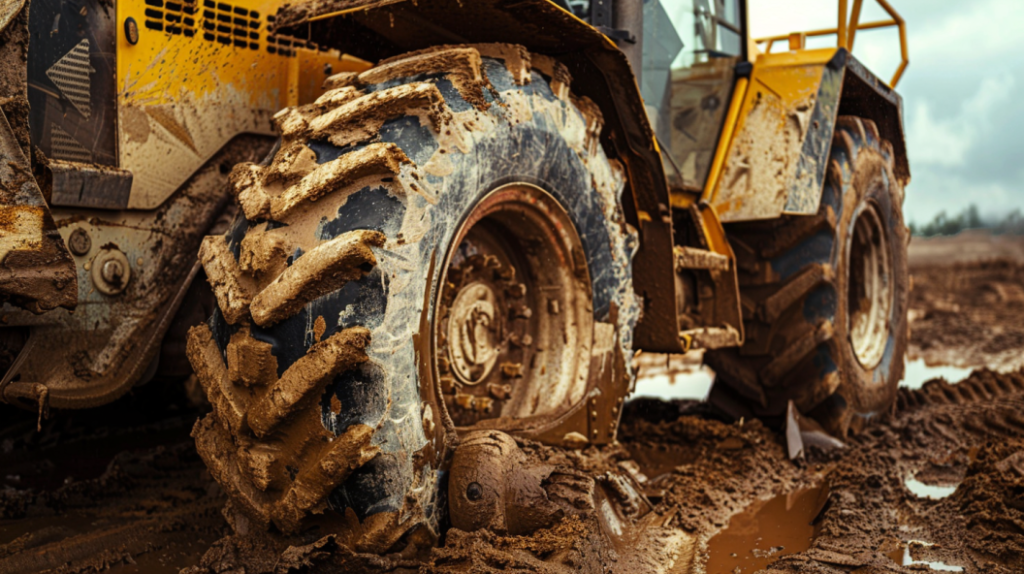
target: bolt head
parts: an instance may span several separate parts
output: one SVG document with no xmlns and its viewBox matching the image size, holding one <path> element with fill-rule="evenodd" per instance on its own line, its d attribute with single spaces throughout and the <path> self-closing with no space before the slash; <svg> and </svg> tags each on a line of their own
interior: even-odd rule
<svg viewBox="0 0 1024 574">
<path fill-rule="evenodd" d="M 88 233 L 83 228 L 76 228 L 71 234 L 68 241 L 68 246 L 72 253 L 79 256 L 86 255 L 91 248 L 91 239 Z"/>
<path fill-rule="evenodd" d="M 91 260 L 91 275 L 92 281 L 97 291 L 105 295 L 111 296 L 121 294 L 131 281 L 132 270 L 129 262 L 124 253 L 117 249 L 104 248 Z"/>
<path fill-rule="evenodd" d="M 109 260 L 104 263 L 101 271 L 102 277 L 105 281 L 113 285 L 119 286 L 123 280 L 124 274 L 124 269 L 122 263 L 116 260 Z"/>
</svg>

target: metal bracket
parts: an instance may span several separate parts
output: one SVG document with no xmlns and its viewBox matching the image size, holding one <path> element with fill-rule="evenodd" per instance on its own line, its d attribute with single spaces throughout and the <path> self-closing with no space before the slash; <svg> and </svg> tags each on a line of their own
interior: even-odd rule
<svg viewBox="0 0 1024 574">
<path fill-rule="evenodd" d="M 600 30 L 603 28 L 611 28 L 614 24 L 614 19 L 613 0 L 591 0 L 590 11 L 590 21 L 591 25 Z"/>
<path fill-rule="evenodd" d="M 636 44 L 637 41 L 636 37 L 627 30 L 617 29 L 601 25 L 599 25 L 594 27 L 603 34 L 617 43 L 625 42 L 631 44 Z"/>
<path fill-rule="evenodd" d="M 131 171 L 111 167 L 50 159 L 49 168 L 52 174 L 52 187 L 51 205 L 70 206 L 106 209 L 127 209 L 133 178 Z"/>
</svg>

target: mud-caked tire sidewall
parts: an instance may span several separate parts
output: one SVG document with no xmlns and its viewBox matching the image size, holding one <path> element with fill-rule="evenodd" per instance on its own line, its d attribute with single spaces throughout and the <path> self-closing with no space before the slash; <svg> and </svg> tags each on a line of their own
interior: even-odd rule
<svg viewBox="0 0 1024 574">
<path fill-rule="evenodd" d="M 314 138 L 303 128 L 285 112 L 283 145 L 269 165 L 236 167 L 236 188 L 246 214 L 220 242 L 220 255 L 209 260 L 233 274 L 217 285 L 252 284 L 239 261 L 262 262 L 244 245 L 283 245 L 269 252 L 286 263 L 266 269 L 292 269 L 321 247 L 353 236 L 378 239 L 365 247 L 373 256 L 357 277 L 324 292 L 274 321 L 251 325 L 247 308 L 233 324 L 222 311 L 214 313 L 207 331 L 213 372 L 260 360 L 255 351 L 229 352 L 230 338 L 241 329 L 252 340 L 245 349 L 268 349 L 280 376 L 326 341 L 352 332 L 365 333 L 364 361 L 341 371 L 276 427 L 268 439 L 315 450 L 291 421 L 316 419 L 323 427 L 322 443 L 333 444 L 353 428 L 371 429 L 363 459 L 332 463 L 341 481 L 326 494 L 289 516 L 288 530 L 298 530 L 313 515 L 329 509 L 354 531 L 363 551 L 384 551 L 402 535 L 421 524 L 437 535 L 445 510 L 445 469 L 456 441 L 432 367 L 430 338 L 438 289 L 446 268 L 446 258 L 465 219 L 486 195 L 507 184 L 522 183 L 542 189 L 564 210 L 578 235 L 589 274 L 594 323 L 612 323 L 614 344 L 603 351 L 628 368 L 639 305 L 633 291 L 630 265 L 637 236 L 624 219 L 620 203 L 625 173 L 600 147 L 600 114 L 593 103 L 568 92 L 569 74 L 556 66 L 557 83 L 546 66 L 533 67 L 528 81 L 508 69 L 512 61 L 486 57 L 479 64 L 488 85 L 481 101 L 466 100 L 445 72 L 398 77 L 380 83 L 359 85 L 358 103 L 390 115 L 368 141 L 337 147 L 330 138 L 359 132 L 336 118 L 330 133 Z M 246 174 L 287 173 L 292 158 L 313 150 L 316 166 L 359 154 L 369 146 L 400 159 L 382 175 L 377 170 L 281 213 L 281 221 L 269 221 L 270 197 L 263 203 L 260 179 Z M 430 107 L 390 111 L 388 107 L 408 85 L 440 95 Z M 243 430 L 220 442 L 225 447 L 209 456 L 215 467 L 234 468 L 236 443 L 248 445 L 255 440 Z M 278 508 L 294 486 L 281 471 L 274 478 L 285 485 L 254 495 Z M 237 492 L 253 491 L 250 477 L 225 472 L 221 478 Z M 305 105 L 298 113 L 306 126 L 325 111 Z M 262 276 L 254 290 L 268 290 L 274 276 Z M 218 296 L 222 309 L 239 299 Z M 360 122 L 359 106 L 344 109 Z M 593 378 L 614 372 L 590 368 Z M 215 406 L 215 414 L 231 414 L 231 408 Z M 608 358 L 594 355 L 590 364 Z M 206 386 L 220 384 L 207 376 Z"/>
<path fill-rule="evenodd" d="M 836 414 L 825 421 L 835 432 L 844 433 L 849 427 L 886 411 L 893 404 L 904 369 L 904 357 L 908 340 L 907 312 L 909 299 L 909 277 L 907 257 L 908 230 L 904 223 L 902 212 L 902 188 L 893 175 L 890 158 L 869 135 L 867 141 L 854 141 L 855 157 L 838 164 L 849 166 L 848 170 L 840 168 L 845 184 L 836 228 L 837 232 L 833 255 L 836 283 L 836 303 L 833 338 L 830 347 L 841 377 L 839 386 L 822 411 L 831 407 Z M 880 218 L 889 250 L 890 262 L 891 301 L 889 307 L 887 338 L 881 360 L 871 368 L 866 368 L 856 356 L 850 337 L 849 286 L 851 279 L 851 266 L 859 263 L 851 260 L 851 243 L 857 217 L 869 208 L 874 208 Z M 848 156 L 848 150 L 840 149 L 835 155 Z"/>
</svg>

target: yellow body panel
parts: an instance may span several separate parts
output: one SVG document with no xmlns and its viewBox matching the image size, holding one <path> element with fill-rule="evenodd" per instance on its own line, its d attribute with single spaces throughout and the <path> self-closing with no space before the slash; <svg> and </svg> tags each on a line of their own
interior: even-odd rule
<svg viewBox="0 0 1024 574">
<path fill-rule="evenodd" d="M 836 47 L 771 54 L 762 54 L 757 57 L 738 115 L 729 114 L 719 142 L 719 148 L 705 188 L 704 198 L 710 201 L 723 221 L 765 219 L 780 216 L 785 208 L 793 179 L 797 176 L 797 166 L 808 130 L 814 128 L 812 118 L 826 65 L 836 53 Z"/>
<path fill-rule="evenodd" d="M 302 40 L 268 33 L 268 20 L 284 1 L 280 0 L 235 0 L 231 3 L 209 1 L 119 0 L 117 4 L 117 106 L 119 167 L 132 171 L 134 178 L 129 201 L 129 209 L 153 209 L 163 202 L 233 137 L 245 133 L 273 135 L 271 116 L 286 106 L 311 102 L 322 93 L 321 83 L 329 74 L 366 69 L 367 63 L 333 51 L 322 51 Z M 127 40 L 123 24 L 130 16 L 138 23 L 139 40 L 134 46 Z"/>
</svg>

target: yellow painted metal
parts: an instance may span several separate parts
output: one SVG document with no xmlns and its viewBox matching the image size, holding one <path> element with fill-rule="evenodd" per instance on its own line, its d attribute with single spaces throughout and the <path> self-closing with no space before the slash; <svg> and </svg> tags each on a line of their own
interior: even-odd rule
<svg viewBox="0 0 1024 574">
<path fill-rule="evenodd" d="M 695 194 L 685 191 L 674 189 L 670 189 L 670 204 L 672 208 L 681 209 L 685 209 L 697 202 L 698 198 Z"/>
<path fill-rule="evenodd" d="M 709 199 L 716 188 L 738 121 L 741 108 L 746 96 L 749 83 L 748 78 L 739 78 L 736 83 L 716 152 L 706 180 L 702 198 Z"/>
<path fill-rule="evenodd" d="M 839 0 L 837 36 L 837 46 L 843 46 L 847 45 L 848 32 L 848 23 L 846 19 L 848 0 Z M 855 0 L 855 2 L 859 2 L 859 0 Z"/>
<path fill-rule="evenodd" d="M 387 5 L 400 3 L 408 0 L 381 0 L 374 3 L 366 3 L 350 8 L 327 12 L 321 14 L 317 14 L 306 19 L 309 22 L 328 19 L 358 12 L 366 11 L 382 7 Z"/>
<path fill-rule="evenodd" d="M 848 36 L 839 37 L 839 46 L 845 46 L 852 51 L 854 38 L 859 24 L 861 10 L 863 4 L 863 0 L 855 0 L 849 18 L 849 32 Z M 842 26 L 844 22 L 844 18 L 840 17 L 840 25 Z M 841 8 L 840 14 L 845 14 L 845 8 Z"/>
<path fill-rule="evenodd" d="M 752 43 L 762 49 L 762 53 L 750 53 L 754 63 L 753 86 L 748 90 L 745 78 L 739 79 L 710 170 L 701 197 L 713 203 L 719 201 L 720 180 L 727 161 L 727 155 L 732 145 L 733 135 L 742 128 L 760 89 L 780 99 L 783 109 L 788 109 L 816 93 L 820 82 L 822 67 L 836 53 L 834 48 L 807 50 L 806 38 L 830 35 L 837 35 L 837 47 L 852 48 L 857 30 L 875 29 L 894 26 L 900 30 L 902 62 L 889 84 L 895 86 L 906 67 L 908 61 L 904 21 L 886 0 L 876 0 L 892 16 L 891 20 L 861 23 L 859 19 L 864 0 L 854 0 L 848 17 L 848 0 L 839 0 L 839 20 L 837 28 L 833 28 L 790 33 L 754 39 Z M 687 207 L 694 202 L 694 197 L 677 191 L 671 195 L 672 206 L 679 208 Z M 719 213 L 728 213 L 740 207 L 732 199 L 718 205 Z M 774 43 L 788 41 L 790 51 L 785 53 L 771 53 Z"/>
<path fill-rule="evenodd" d="M 699 207 L 701 214 L 702 228 L 710 251 L 727 256 L 734 261 L 735 256 L 728 238 L 717 212 L 713 205 L 702 203 Z"/>
<path fill-rule="evenodd" d="M 859 21 L 863 0 L 854 0 L 852 11 L 847 19 L 847 0 L 839 0 L 839 18 L 837 27 L 796 33 L 790 33 L 759 38 L 753 40 L 759 47 L 764 46 L 763 53 L 771 53 L 774 43 L 787 40 L 791 51 L 804 50 L 806 38 L 833 35 L 837 35 L 837 48 L 845 48 L 852 51 L 856 32 L 862 30 L 896 27 L 899 35 L 901 62 L 889 82 L 890 87 L 894 89 L 909 63 L 909 54 L 905 21 L 887 0 L 875 0 L 888 13 L 891 19 L 871 22 L 861 24 Z"/>
<path fill-rule="evenodd" d="M 358 5 L 358 6 L 314 15 L 304 19 L 303 22 L 308 22 L 325 20 L 359 12 L 363 12 L 379 8 L 390 5 L 411 1 L 414 5 L 418 0 L 378 0 L 380 1 Z M 573 19 L 590 27 L 590 23 L 585 21 L 580 18 L 572 11 L 567 9 L 560 4 L 551 0 L 548 0 L 552 5 Z M 606 44 L 611 47 L 617 47 L 616 43 L 601 32 L 601 36 Z M 295 2 L 288 2 L 294 5 Z"/>
<path fill-rule="evenodd" d="M 117 1 L 117 104 L 119 166 L 133 172 L 134 178 L 129 204 L 130 209 L 151 209 L 161 204 L 233 137 L 243 133 L 273 134 L 270 120 L 275 113 L 286 106 L 310 102 L 322 93 L 321 83 L 329 73 L 364 70 L 369 64 L 333 51 L 320 50 L 304 40 L 268 33 L 268 20 L 285 0 L 234 0 L 230 3 L 208 0 L 186 0 L 182 3 L 138 0 Z M 131 16 L 139 24 L 139 41 L 134 46 L 128 42 L 122 23 Z M 152 29 L 158 22 L 163 30 Z"/>
<path fill-rule="evenodd" d="M 905 21 L 889 3 L 887 0 L 876 0 L 879 4 L 892 18 L 898 28 L 901 48 L 901 62 L 897 70 L 889 83 L 890 87 L 895 87 L 909 63 L 909 59 Z M 851 35 L 850 42 L 850 49 L 852 49 L 852 43 L 853 39 Z"/>
<path fill-rule="evenodd" d="M 747 87 L 738 110 L 730 109 L 712 168 L 702 197 L 716 207 L 716 213 L 725 221 L 760 219 L 781 215 L 787 196 L 783 191 L 799 156 L 807 122 L 820 86 L 825 66 L 836 53 L 836 47 L 758 55 Z M 747 149 L 742 149 L 735 139 L 745 133 Z M 771 152 L 772 158 L 761 157 L 756 151 Z M 735 96 L 732 105 L 737 106 Z"/>
</svg>

